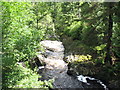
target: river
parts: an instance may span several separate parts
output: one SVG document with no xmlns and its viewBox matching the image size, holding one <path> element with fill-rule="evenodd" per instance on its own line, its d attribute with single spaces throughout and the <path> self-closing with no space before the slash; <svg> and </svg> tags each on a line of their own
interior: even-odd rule
<svg viewBox="0 0 120 90">
<path fill-rule="evenodd" d="M 90 83 L 88 83 L 88 81 L 92 81 L 100 85 L 102 87 L 97 87 L 99 88 L 103 88 L 101 89 L 105 90 L 103 89 L 108 90 L 108 89 L 105 84 L 103 84 L 100 80 L 93 78 L 92 78 L 88 76 L 79 75 L 75 76 L 71 76 L 67 74 L 68 69 L 66 61 L 65 63 L 63 59 L 64 57 L 64 47 L 62 43 L 63 42 L 58 41 L 54 41 L 47 40 L 43 41 L 40 44 L 45 48 L 45 52 L 44 53 L 42 52 L 38 52 L 37 58 L 38 57 L 40 61 L 40 62 L 45 63 L 45 66 L 39 66 L 38 70 L 40 73 L 41 76 L 42 74 L 42 79 L 46 80 L 51 79 L 55 78 L 54 79 L 55 81 L 53 83 L 53 87 L 56 88 L 65 88 L 63 89 L 71 88 L 73 89 L 78 88 L 82 90 L 84 90 L 86 88 L 98 88 L 96 87 L 92 87 L 95 86 Z"/>
</svg>

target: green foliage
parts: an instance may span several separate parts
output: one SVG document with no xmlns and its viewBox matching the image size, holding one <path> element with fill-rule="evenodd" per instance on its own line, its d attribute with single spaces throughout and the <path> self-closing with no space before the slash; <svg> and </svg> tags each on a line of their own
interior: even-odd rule
<svg viewBox="0 0 120 90">
<path fill-rule="evenodd" d="M 93 58 L 92 57 L 91 55 L 75 55 L 75 58 L 79 58 L 74 61 L 78 62 L 82 62 L 87 61 Z"/>
<path fill-rule="evenodd" d="M 104 52 L 106 45 L 107 44 L 102 44 L 99 46 L 97 46 L 93 49 L 98 52 L 97 53 L 97 54 L 102 57 L 104 58 L 105 56 L 105 52 Z"/>
<path fill-rule="evenodd" d="M 102 58 L 98 58 L 92 61 L 94 62 L 94 63 L 99 66 L 100 65 L 104 64 L 104 59 Z"/>
<path fill-rule="evenodd" d="M 35 17 L 34 13 L 30 10 L 32 6 L 30 3 L 24 2 L 13 2 L 11 3 L 7 2 L 3 2 L 3 25 L 4 23 L 3 28 L 3 52 L 9 54 L 13 56 L 14 60 L 20 61 L 18 60 L 24 60 L 32 58 L 37 53 L 35 53 L 37 48 L 41 46 L 38 46 L 40 41 L 41 40 L 42 40 L 44 35 L 44 31 L 42 30 L 37 30 L 36 28 L 30 27 L 28 25 L 28 21 L 32 21 L 35 19 L 32 17 Z M 10 20 L 7 19 L 10 18 Z M 7 24 L 8 22 L 9 24 L 9 25 Z M 8 7 L 8 12 L 7 10 Z"/>
<path fill-rule="evenodd" d="M 104 59 L 106 51 L 106 46 L 108 42 L 108 31 L 107 33 L 108 28 L 109 12 L 112 11 L 113 15 L 112 17 L 113 21 L 112 40 L 111 50 L 114 54 L 114 55 L 118 60 L 120 57 L 120 26 L 119 21 L 120 21 L 119 17 L 120 7 L 119 3 L 112 3 L 113 7 L 112 6 L 112 10 L 109 9 L 109 5 L 108 3 L 104 3 L 92 2 L 91 3 L 85 2 L 64 2 L 60 3 L 50 2 L 17 2 L 0 2 L 2 6 L 2 23 L 3 43 L 3 70 L 7 67 L 13 69 L 14 65 L 17 61 L 24 61 L 28 60 L 32 58 L 36 55 L 37 50 L 42 50 L 42 49 L 39 44 L 40 41 L 46 39 L 51 39 L 52 36 L 52 40 L 59 40 L 58 37 L 56 38 L 56 33 L 60 36 L 66 49 L 66 52 L 70 52 L 79 54 L 75 56 L 77 63 L 78 63 L 91 61 L 96 63 L 97 65 L 102 64 L 104 63 Z M 5 83 L 10 87 L 20 87 L 25 83 L 24 87 L 28 87 L 27 82 L 31 88 L 32 86 L 33 85 L 38 86 L 39 84 L 43 86 L 43 82 L 38 82 L 34 83 L 33 82 L 28 80 L 32 80 L 35 82 L 32 78 L 36 77 L 38 76 L 34 73 L 33 76 L 30 73 L 30 76 L 18 82 L 17 81 L 18 86 L 14 86 L 12 83 L 8 84 L 9 80 Z M 115 66 L 109 68 L 108 66 L 104 67 L 106 72 L 110 74 L 119 69 L 119 63 L 115 63 Z M 10 75 L 14 76 L 16 74 L 8 74 L 8 78 L 9 76 L 11 79 Z M 94 55 L 94 61 L 90 60 Z M 86 64 L 91 67 L 92 64 Z M 14 67 L 20 68 L 22 68 L 18 66 Z M 90 54 L 90 57 L 89 55 L 85 54 Z M 14 73 L 14 69 L 13 71 L 12 73 Z M 34 79 L 37 80 L 37 78 Z M 23 74 L 22 77 L 24 76 Z"/>
<path fill-rule="evenodd" d="M 36 73 L 29 69 L 25 68 L 20 64 L 17 64 L 15 65 L 10 68 L 9 67 L 9 72 L 6 72 L 5 74 L 5 78 L 4 76 L 5 82 L 3 84 L 3 88 L 48 88 L 48 86 L 52 88 L 52 84 L 53 80 L 52 79 L 48 81 L 38 81 L 38 77 L 39 78 L 41 77 Z"/>
<path fill-rule="evenodd" d="M 113 66 L 115 67 L 113 67 L 116 73 L 120 71 L 120 62 L 118 62 Z"/>
<path fill-rule="evenodd" d="M 114 25 L 116 26 L 113 31 L 113 33 L 114 31 L 112 40 L 113 44 L 113 51 L 116 55 L 116 56 L 120 58 L 120 51 L 119 53 L 120 49 L 120 24 L 119 23 Z"/>
<path fill-rule="evenodd" d="M 99 51 L 104 49 L 106 45 L 105 44 L 101 44 L 103 45 L 97 46 L 94 48 Z"/>
<path fill-rule="evenodd" d="M 73 22 L 70 26 L 69 28 L 68 26 L 68 36 L 70 36 L 74 39 L 76 39 L 80 40 L 81 38 L 82 26 L 82 22 L 75 22 L 77 21 Z"/>
<path fill-rule="evenodd" d="M 45 30 L 43 29 L 36 29 L 36 27 L 33 27 L 35 26 L 28 23 L 30 22 L 34 22 L 35 17 L 36 17 L 31 8 L 33 8 L 32 3 L 26 2 L 2 2 L 2 19 L 3 23 L 2 27 L 3 37 L 3 58 L 3 85 L 4 87 L 13 88 L 32 88 L 37 87 L 35 88 L 46 87 L 44 86 L 46 82 L 38 81 L 38 74 L 37 74 L 30 70 L 26 68 L 22 68 L 21 66 L 14 64 L 18 61 L 25 61 L 35 57 L 38 48 L 39 50 L 41 49 L 40 46 L 39 42 L 42 40 L 45 34 Z"/>
<path fill-rule="evenodd" d="M 97 45 L 98 43 L 97 32 L 91 27 L 87 28 L 87 29 L 83 31 L 82 38 L 83 36 L 82 41 L 83 43 L 88 46 L 93 47 Z"/>
</svg>

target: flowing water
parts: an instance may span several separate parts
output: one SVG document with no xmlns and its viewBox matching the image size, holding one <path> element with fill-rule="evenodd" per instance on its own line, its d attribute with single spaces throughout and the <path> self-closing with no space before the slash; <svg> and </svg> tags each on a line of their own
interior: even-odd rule
<svg viewBox="0 0 120 90">
<path fill-rule="evenodd" d="M 77 75 L 77 79 L 82 82 L 88 85 L 92 85 L 89 83 L 88 83 L 87 79 L 91 80 L 92 81 L 96 81 L 96 83 L 98 83 L 106 90 L 108 90 L 107 86 L 104 84 L 103 83 L 103 82 L 97 79 L 93 78 L 92 78 L 88 76 L 79 75 L 78 77 Z"/>
<path fill-rule="evenodd" d="M 104 85 L 101 81 L 94 78 L 89 77 L 87 76 L 79 75 L 75 77 L 71 76 L 70 77 L 67 73 L 68 70 L 67 63 L 66 64 L 63 60 L 64 54 L 64 45 L 63 47 L 62 42 L 56 41 L 44 40 L 46 41 L 43 41 L 39 44 L 43 45 L 46 50 L 45 51 L 43 54 L 38 54 L 38 59 L 39 57 L 40 62 L 42 62 L 46 64 L 46 66 L 40 66 L 38 69 L 38 70 L 40 73 L 41 76 L 42 74 L 42 79 L 46 80 L 54 78 L 54 80 L 55 80 L 53 84 L 54 88 L 79 88 L 84 90 L 84 88 L 87 88 L 88 85 L 88 89 L 90 85 L 91 87 L 91 83 L 88 82 L 88 78 L 90 82 L 91 81 L 97 81 L 95 82 L 99 84 L 99 85 L 106 90 L 108 90 L 105 84 Z M 83 86 L 83 83 L 87 85 L 85 86 Z M 37 52 L 40 53 L 42 52 Z"/>
</svg>

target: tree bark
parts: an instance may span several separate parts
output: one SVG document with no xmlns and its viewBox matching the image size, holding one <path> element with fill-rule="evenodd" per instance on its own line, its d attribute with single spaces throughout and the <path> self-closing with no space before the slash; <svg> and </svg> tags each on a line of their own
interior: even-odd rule
<svg viewBox="0 0 120 90">
<path fill-rule="evenodd" d="M 112 35 L 113 21 L 112 16 L 113 16 L 112 7 L 113 7 L 112 3 L 109 3 L 109 14 L 108 18 L 109 16 L 108 24 L 109 22 L 107 34 L 107 39 L 106 52 L 105 63 L 109 63 L 112 64 L 111 51 L 111 41 L 112 43 L 111 39 Z"/>
</svg>

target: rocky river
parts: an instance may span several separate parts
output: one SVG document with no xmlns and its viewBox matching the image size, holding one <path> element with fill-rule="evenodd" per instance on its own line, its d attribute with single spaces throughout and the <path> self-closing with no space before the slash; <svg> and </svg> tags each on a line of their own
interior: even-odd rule
<svg viewBox="0 0 120 90">
<path fill-rule="evenodd" d="M 41 41 L 40 43 L 43 47 L 46 50 L 43 52 L 39 51 L 37 56 L 39 59 L 40 63 L 43 63 L 41 64 L 45 66 L 39 66 L 38 69 L 39 74 L 43 76 L 42 77 L 43 80 L 54 79 L 53 86 L 55 88 L 62 88 L 67 89 L 67 88 L 71 89 L 70 88 L 74 89 L 79 88 L 80 90 L 84 90 L 86 88 L 96 88 L 98 87 L 94 87 L 94 83 L 91 87 L 91 83 L 88 83 L 87 80 L 92 81 L 93 81 L 99 84 L 100 87 L 99 88 L 107 90 L 107 88 L 101 81 L 94 78 L 88 77 L 89 76 L 78 75 L 74 76 L 70 75 L 67 74 L 68 70 L 68 64 L 63 60 L 64 56 L 64 47 L 62 43 L 63 42 L 58 41 L 54 41 L 46 40 L 45 41 Z"/>
</svg>

